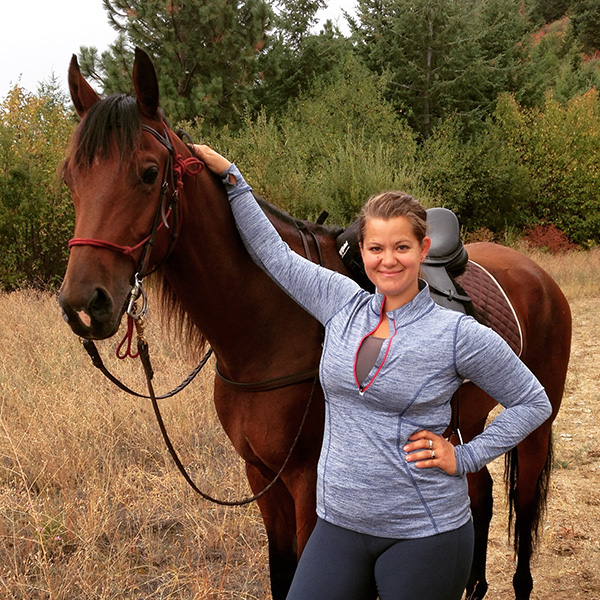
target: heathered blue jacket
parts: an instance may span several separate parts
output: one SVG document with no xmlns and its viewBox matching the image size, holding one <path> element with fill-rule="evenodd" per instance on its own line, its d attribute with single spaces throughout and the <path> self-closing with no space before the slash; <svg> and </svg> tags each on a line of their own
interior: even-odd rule
<svg viewBox="0 0 600 600">
<path fill-rule="evenodd" d="M 369 294 L 348 277 L 316 265 L 290 250 L 259 207 L 238 169 L 233 165 L 222 174 L 237 226 L 251 256 L 280 286 L 326 328 L 320 368 L 320 379 L 326 402 L 324 438 L 318 467 L 317 508 L 318 516 L 340 527 L 376 536 L 394 538 L 423 537 L 459 528 L 471 518 L 466 473 L 476 471 L 517 444 L 551 415 L 551 406 L 542 385 L 496 333 L 465 315 L 440 307 L 432 301 L 426 284 L 410 303 L 382 315 L 384 297 L 379 293 Z M 403 448 L 410 435 L 425 428 L 441 436 L 451 420 L 451 396 L 466 378 L 472 381 L 506 408 L 482 433 L 468 443 L 456 447 L 457 471 L 452 477 L 437 467 L 419 468 L 405 460 Z M 388 318 L 390 332 L 368 377 L 359 386 L 354 373 L 356 355 L 362 340 L 377 328 L 382 318 Z M 235 177 L 236 184 L 229 184 L 229 173 Z"/>
</svg>

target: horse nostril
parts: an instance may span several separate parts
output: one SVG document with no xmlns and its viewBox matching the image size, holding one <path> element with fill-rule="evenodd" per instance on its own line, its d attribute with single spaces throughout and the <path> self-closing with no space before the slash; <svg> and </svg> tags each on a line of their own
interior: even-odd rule
<svg viewBox="0 0 600 600">
<path fill-rule="evenodd" d="M 104 290 L 98 287 L 94 292 L 90 300 L 88 307 L 89 314 L 96 322 L 105 322 L 111 317 L 113 309 L 113 301 L 109 294 Z"/>
</svg>

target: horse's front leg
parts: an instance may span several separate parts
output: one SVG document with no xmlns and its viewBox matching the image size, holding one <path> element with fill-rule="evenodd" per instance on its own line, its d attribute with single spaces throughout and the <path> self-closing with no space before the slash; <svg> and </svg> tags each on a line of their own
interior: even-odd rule
<svg viewBox="0 0 600 600">
<path fill-rule="evenodd" d="M 297 563 L 296 520 L 293 498 L 280 479 L 266 494 L 257 501 L 265 527 L 268 541 L 269 566 L 272 596 L 273 600 L 285 600 L 296 569 Z M 246 463 L 247 478 L 254 493 L 258 493 L 270 483 L 273 477 L 269 478 L 264 476 L 259 469 L 250 463 Z"/>
<path fill-rule="evenodd" d="M 468 475 L 469 489 L 475 536 L 473 562 L 470 577 L 467 586 L 467 600 L 482 600 L 486 594 L 489 587 L 486 578 L 486 564 L 489 527 L 493 512 L 493 481 L 487 468 L 485 467 L 479 471 Z"/>
</svg>

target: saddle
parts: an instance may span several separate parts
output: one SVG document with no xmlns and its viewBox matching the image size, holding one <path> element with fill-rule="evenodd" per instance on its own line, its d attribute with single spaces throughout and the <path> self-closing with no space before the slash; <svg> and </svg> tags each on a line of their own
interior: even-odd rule
<svg viewBox="0 0 600 600">
<path fill-rule="evenodd" d="M 462 272 L 468 260 L 468 255 L 460 237 L 460 227 L 456 215 L 450 210 L 443 208 L 427 209 L 427 217 L 432 244 L 428 254 L 421 268 L 423 278 L 428 282 L 433 300 L 442 306 L 465 313 L 473 314 L 471 299 L 455 281 L 454 276 Z M 341 258 L 356 280 L 364 289 L 373 292 L 375 288 L 366 275 L 358 242 L 359 222 L 357 219 L 336 238 L 336 245 Z"/>
</svg>

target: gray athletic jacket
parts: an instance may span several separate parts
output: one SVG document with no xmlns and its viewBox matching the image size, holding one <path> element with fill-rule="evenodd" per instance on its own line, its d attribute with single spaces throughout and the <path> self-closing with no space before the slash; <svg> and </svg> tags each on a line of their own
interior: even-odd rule
<svg viewBox="0 0 600 600">
<path fill-rule="evenodd" d="M 326 414 L 323 445 L 318 466 L 317 511 L 320 517 L 341 527 L 381 537 L 398 538 L 423 537 L 458 528 L 470 519 L 470 506 L 465 473 L 474 472 L 516 445 L 550 416 L 551 406 L 542 385 L 497 334 L 465 315 L 442 308 L 432 301 L 427 286 L 408 304 L 386 314 L 391 332 L 361 389 L 353 374 L 357 351 L 363 338 L 374 331 L 382 318 L 383 295 L 365 292 L 351 279 L 310 262 L 289 249 L 259 207 L 238 169 L 233 164 L 223 175 L 238 229 L 251 256 L 280 286 L 326 328 L 319 376 L 325 394 Z M 470 442 L 456 447 L 457 471 L 454 477 L 437 468 L 419 468 L 405 460 L 403 448 L 411 434 L 424 428 L 441 435 L 451 420 L 450 398 L 465 379 L 471 380 L 506 408 L 482 433 Z M 233 186 L 227 179 L 230 173 L 237 179 Z"/>
</svg>

